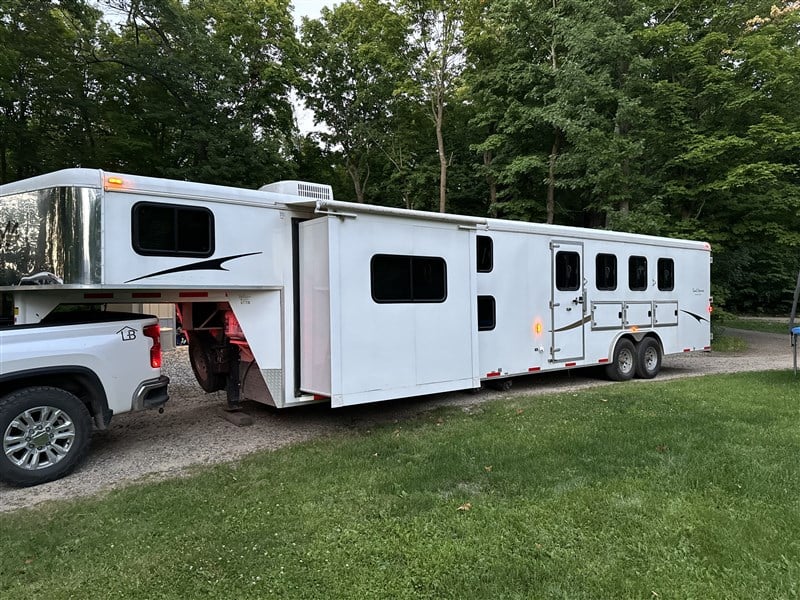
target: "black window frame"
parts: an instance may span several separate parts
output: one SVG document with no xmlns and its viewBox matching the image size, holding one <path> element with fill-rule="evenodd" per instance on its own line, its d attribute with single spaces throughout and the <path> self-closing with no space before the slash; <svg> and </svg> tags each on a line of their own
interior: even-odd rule
<svg viewBox="0 0 800 600">
<path fill-rule="evenodd" d="M 581 253 L 569 250 L 561 250 L 556 253 L 554 269 L 554 282 L 555 286 L 558 291 L 578 291 L 581 287 Z M 577 261 L 576 265 L 566 265 L 573 267 L 575 274 L 566 273 L 567 281 L 562 287 L 563 279 L 563 275 L 560 271 L 562 265 L 559 258 L 563 255 L 576 257 Z M 572 278 L 574 278 L 574 284 L 570 283 Z"/>
<path fill-rule="evenodd" d="M 630 255 L 628 261 L 628 287 L 630 291 L 646 291 L 648 288 L 648 264 L 647 257 L 639 255 Z M 638 280 L 634 278 L 639 271 L 638 266 L 634 265 L 634 261 L 643 261 L 644 273 L 643 281 L 639 284 Z"/>
<path fill-rule="evenodd" d="M 675 262 L 673 258 L 662 257 L 657 260 L 657 283 L 659 291 L 673 291 L 675 287 Z M 662 279 L 663 271 L 662 263 L 668 261 L 671 266 L 671 272 L 668 284 Z"/>
<path fill-rule="evenodd" d="M 490 331 L 495 329 L 496 325 L 496 301 L 494 296 L 488 295 L 477 295 L 478 331 Z M 485 302 L 490 302 L 490 307 L 491 313 L 490 317 L 491 323 L 482 324 L 482 315 L 485 316 L 483 320 L 487 320 L 485 313 L 482 313 L 481 306 L 481 301 Z"/>
<path fill-rule="evenodd" d="M 448 292 L 447 283 L 447 263 L 443 257 L 380 253 L 372 256 L 370 262 L 370 290 L 373 301 L 378 304 L 416 304 L 420 303 L 429 304 L 444 303 L 447 299 Z M 376 294 L 376 286 L 380 281 L 380 277 L 376 278 L 376 266 L 383 258 L 398 262 L 406 259 L 408 263 L 408 294 L 395 297 L 384 294 Z M 421 289 L 415 281 L 420 269 L 427 260 L 440 266 L 441 279 L 440 286 L 443 294 L 434 296 L 430 294 L 423 296 L 415 291 Z"/>
<path fill-rule="evenodd" d="M 488 273 L 493 271 L 493 237 L 482 235 L 476 235 L 476 249 L 477 253 L 476 266 L 477 273 Z M 482 257 L 489 257 L 484 260 L 482 260 Z"/>
<path fill-rule="evenodd" d="M 207 258 L 213 255 L 215 251 L 215 224 L 214 213 L 206 207 L 181 205 L 166 203 L 144 201 L 135 203 L 131 209 L 132 239 L 132 247 L 137 254 L 147 256 L 186 257 L 201 258 Z M 151 208 L 172 209 L 173 242 L 171 249 L 164 249 L 146 248 L 141 245 L 142 226 L 147 224 L 141 223 L 140 211 L 144 208 Z M 208 247 L 204 250 L 189 250 L 180 248 L 180 236 L 181 232 L 178 226 L 182 220 L 179 216 L 181 212 L 189 213 L 190 212 L 203 214 L 207 218 L 208 230 Z"/>
<path fill-rule="evenodd" d="M 615 254 L 605 253 L 599 253 L 596 255 L 595 266 L 595 286 L 598 291 L 613 291 L 617 289 L 618 283 L 618 259 Z M 613 285 L 608 284 L 605 272 L 607 266 L 605 263 L 601 264 L 601 257 L 609 257 L 613 259 L 613 267 L 609 277 L 613 277 Z M 601 266 L 603 269 L 602 278 L 601 275 Z"/>
</svg>

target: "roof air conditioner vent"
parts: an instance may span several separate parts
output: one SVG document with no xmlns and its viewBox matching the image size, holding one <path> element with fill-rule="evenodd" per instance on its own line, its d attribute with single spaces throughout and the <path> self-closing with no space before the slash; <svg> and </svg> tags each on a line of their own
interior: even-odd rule
<svg viewBox="0 0 800 600">
<path fill-rule="evenodd" d="M 333 200 L 332 186 L 328 185 L 300 181 L 290 180 L 272 183 L 262 186 L 259 190 L 295 196 L 303 198 L 318 200 Z"/>
</svg>

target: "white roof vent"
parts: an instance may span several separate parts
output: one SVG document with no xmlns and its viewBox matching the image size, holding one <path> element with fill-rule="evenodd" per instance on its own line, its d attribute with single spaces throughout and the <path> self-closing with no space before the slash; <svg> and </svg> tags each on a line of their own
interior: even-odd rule
<svg viewBox="0 0 800 600">
<path fill-rule="evenodd" d="M 333 200 L 333 196 L 332 187 L 329 185 L 291 180 L 267 184 L 258 189 L 261 191 L 266 191 L 317 200 Z"/>
</svg>

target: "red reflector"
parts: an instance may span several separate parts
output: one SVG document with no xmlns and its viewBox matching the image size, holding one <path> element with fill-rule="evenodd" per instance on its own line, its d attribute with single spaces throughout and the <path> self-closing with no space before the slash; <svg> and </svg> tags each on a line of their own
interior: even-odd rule
<svg viewBox="0 0 800 600">
<path fill-rule="evenodd" d="M 690 352 L 691 350 L 691 348 L 685 348 L 684 347 L 683 352 Z"/>
<path fill-rule="evenodd" d="M 151 338 L 153 341 L 153 345 L 150 350 L 150 363 L 152 368 L 161 368 L 162 364 L 162 357 L 160 337 L 160 326 L 157 324 L 145 326 L 143 331 L 144 335 Z"/>
<path fill-rule="evenodd" d="M 598 360 L 598 363 L 608 363 L 609 361 L 609 359 L 607 358 L 602 358 Z"/>
<path fill-rule="evenodd" d="M 575 362 L 570 362 L 565 364 L 566 367 L 572 367 L 576 366 L 577 363 Z"/>
<path fill-rule="evenodd" d="M 528 372 L 536 372 L 541 370 L 541 367 L 530 367 L 529 369 L 528 367 Z"/>
<path fill-rule="evenodd" d="M 493 372 L 491 372 L 486 375 L 488 377 L 497 377 L 501 375 L 501 373 L 497 371 Z"/>
<path fill-rule="evenodd" d="M 703 348 L 704 350 L 705 351 L 711 350 L 711 346 L 706 346 Z"/>
<path fill-rule="evenodd" d="M 84 296 L 85 299 L 110 299 L 114 298 L 114 293 L 85 293 Z"/>
<path fill-rule="evenodd" d="M 197 291 L 195 292 L 180 292 L 178 297 L 185 298 L 189 298 L 208 297 L 208 292 Z"/>
<path fill-rule="evenodd" d="M 132 292 L 132 298 L 160 298 L 162 293 L 157 292 Z"/>
<path fill-rule="evenodd" d="M 314 394 L 312 398 L 316 401 L 328 400 L 330 398 L 327 396 L 316 394 Z"/>
</svg>

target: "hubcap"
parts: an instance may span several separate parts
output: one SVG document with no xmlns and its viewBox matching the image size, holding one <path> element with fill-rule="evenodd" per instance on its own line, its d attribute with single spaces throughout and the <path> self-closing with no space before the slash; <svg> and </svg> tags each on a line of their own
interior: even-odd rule
<svg viewBox="0 0 800 600">
<path fill-rule="evenodd" d="M 3 450 L 6 457 L 17 467 L 27 470 L 35 470 L 51 467 L 66 457 L 73 445 L 76 433 L 75 424 L 67 414 L 60 409 L 49 406 L 40 406 L 26 410 L 18 415 L 10 422 L 3 435 Z"/>
<path fill-rule="evenodd" d="M 650 371 L 654 370 L 657 366 L 658 360 L 658 354 L 655 348 L 646 348 L 645 355 L 645 362 L 646 368 Z"/>
<path fill-rule="evenodd" d="M 634 359 L 633 354 L 629 351 L 625 349 L 620 351 L 618 360 L 619 368 L 622 373 L 627 373 L 631 371 L 634 367 Z"/>
</svg>

